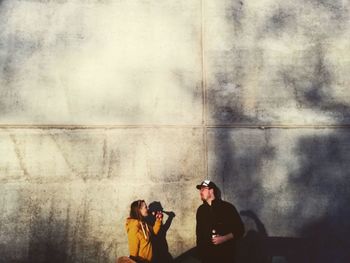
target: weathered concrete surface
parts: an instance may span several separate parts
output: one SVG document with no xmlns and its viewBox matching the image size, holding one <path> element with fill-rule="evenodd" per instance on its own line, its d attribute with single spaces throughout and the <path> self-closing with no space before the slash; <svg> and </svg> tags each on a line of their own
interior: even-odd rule
<svg viewBox="0 0 350 263">
<path fill-rule="evenodd" d="M 200 1 L 147 1 L 128 0 L 118 1 L 81 0 L 73 1 L 31 1 L 7 0 L 1 2 L 0 13 L 0 101 L 0 123 L 39 124 L 45 123 L 66 124 L 134 124 L 143 123 L 200 124 L 202 120 L 201 75 L 201 50 L 200 46 L 201 20 Z"/>
<path fill-rule="evenodd" d="M 255 236 L 262 234 L 257 225 L 257 217 L 267 230 L 263 238 L 273 237 L 292 238 L 294 243 L 308 236 L 313 244 L 310 253 L 316 262 L 350 262 L 348 253 L 350 228 L 347 220 L 350 215 L 346 202 L 349 198 L 349 129 L 297 129 L 270 129 L 222 128 L 221 124 L 259 126 L 263 124 L 336 125 L 350 124 L 350 83 L 349 0 L 329 0 L 284 1 L 280 0 L 201 0 L 162 1 L 148 0 L 77 0 L 73 1 L 0 0 L 0 202 L 0 262 L 113 262 L 115 257 L 128 254 L 124 223 L 131 201 L 143 197 L 147 202 L 160 201 L 165 209 L 174 211 L 176 216 L 167 236 L 170 251 L 175 257 L 195 246 L 195 209 L 201 203 L 193 186 L 206 177 L 214 179 L 222 188 L 225 198 L 235 203 L 243 215 L 247 229 L 255 229 Z M 59 124 L 99 125 L 116 124 L 113 129 L 67 129 Z M 31 129 L 16 129 L 5 124 L 58 124 L 58 129 L 35 126 Z M 243 241 L 249 241 L 252 235 L 250 230 Z"/>
<path fill-rule="evenodd" d="M 322 129 L 270 129 L 266 130 L 250 129 L 214 129 L 209 131 L 209 170 L 212 177 L 221 186 L 224 197 L 236 204 L 240 211 L 253 211 L 265 227 L 268 236 L 277 237 L 308 238 L 312 240 L 314 247 L 308 252 L 315 257 L 314 262 L 346 262 L 349 258 L 348 250 L 349 244 L 350 224 L 348 219 L 350 215 L 350 210 L 347 203 L 350 197 L 350 143 L 350 132 L 346 130 Z M 243 217 L 246 221 L 247 232 L 252 226 L 256 231 L 256 225 L 252 223 L 250 217 Z"/>
<path fill-rule="evenodd" d="M 1 262 L 112 262 L 117 255 L 128 255 L 127 240 L 124 226 L 131 202 L 141 198 L 148 202 L 160 201 L 165 209 L 176 212 L 176 216 L 168 233 L 168 240 L 171 254 L 178 255 L 189 247 L 193 247 L 195 242 L 193 234 L 194 229 L 193 220 L 199 201 L 194 186 L 203 173 L 204 164 L 202 129 L 174 129 L 122 129 L 106 131 L 100 130 L 93 131 L 83 130 L 68 131 L 60 130 L 9 130 L 0 132 L 0 151 L 2 156 L 0 166 L 1 177 L 0 204 L 0 246 Z M 189 199 L 185 202 L 178 202 L 184 195 Z"/>
<path fill-rule="evenodd" d="M 206 66 L 209 100 L 209 122 L 219 124 L 237 123 L 242 124 L 260 123 L 269 124 L 337 124 L 350 122 L 350 93 L 348 89 L 350 82 L 350 41 L 348 36 L 350 32 L 350 24 L 349 1 L 335 0 L 311 0 L 303 1 L 265 0 L 261 1 L 249 0 L 225 0 L 221 1 L 206 1 L 205 32 L 205 44 Z"/>
</svg>

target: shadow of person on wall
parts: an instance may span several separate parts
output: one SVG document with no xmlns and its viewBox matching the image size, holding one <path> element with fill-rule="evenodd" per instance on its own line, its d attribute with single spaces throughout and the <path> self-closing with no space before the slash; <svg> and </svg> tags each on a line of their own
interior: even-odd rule
<svg viewBox="0 0 350 263">
<path fill-rule="evenodd" d="M 268 236 L 264 225 L 255 214 L 250 210 L 244 210 L 240 211 L 240 215 L 245 219 L 246 229 L 248 230 L 243 238 L 238 241 L 237 248 L 237 255 L 236 262 L 255 263 L 271 263 L 271 258 L 268 254 L 265 246 L 265 242 Z M 248 227 L 246 222 L 249 220 L 253 222 L 255 228 Z"/>
<path fill-rule="evenodd" d="M 164 211 L 163 207 L 159 201 L 154 201 L 149 204 L 149 215 L 146 220 L 149 224 L 153 226 L 155 222 L 155 215 L 157 211 L 164 212 L 162 213 L 168 216 L 165 222 L 161 227 L 160 231 L 157 235 L 153 237 L 152 241 L 153 249 L 153 261 L 156 263 L 169 263 L 174 262 L 173 258 L 169 252 L 168 244 L 166 238 L 167 231 L 168 231 L 175 216 L 175 213 L 171 211 Z"/>
<path fill-rule="evenodd" d="M 237 263 L 272 263 L 276 262 L 291 263 L 313 263 L 311 247 L 311 240 L 307 238 L 283 237 L 269 237 L 265 227 L 255 213 L 250 210 L 240 211 L 241 216 L 245 219 L 246 223 L 249 221 L 254 224 L 254 228 L 252 229 L 246 225 L 247 232 L 243 239 L 241 239 L 238 245 L 238 254 Z"/>
<path fill-rule="evenodd" d="M 264 225 L 253 211 L 249 210 L 242 210 L 240 213 L 245 224 L 246 233 L 244 237 L 238 240 L 236 244 L 236 255 L 235 262 L 238 263 L 313 263 L 318 262 L 313 260 L 312 249 L 312 241 L 307 238 L 283 237 L 269 237 L 266 229 Z M 174 262 L 183 263 L 196 263 L 200 262 L 196 249 L 196 247 L 193 247 L 176 258 Z"/>
</svg>

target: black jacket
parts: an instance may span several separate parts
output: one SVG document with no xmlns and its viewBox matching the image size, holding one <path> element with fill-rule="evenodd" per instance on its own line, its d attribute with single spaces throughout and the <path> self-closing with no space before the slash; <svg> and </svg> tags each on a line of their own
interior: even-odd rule
<svg viewBox="0 0 350 263">
<path fill-rule="evenodd" d="M 220 199 L 214 199 L 211 206 L 205 202 L 197 209 L 196 219 L 197 221 L 196 227 L 197 245 L 198 252 L 202 262 L 232 262 L 234 255 L 234 245 L 235 241 L 243 236 L 244 232 L 244 227 L 241 219 L 235 207 L 231 204 Z M 231 233 L 234 235 L 234 239 L 219 245 L 214 245 L 211 240 L 212 236 L 212 231 L 214 228 L 219 235 L 225 235 Z"/>
</svg>

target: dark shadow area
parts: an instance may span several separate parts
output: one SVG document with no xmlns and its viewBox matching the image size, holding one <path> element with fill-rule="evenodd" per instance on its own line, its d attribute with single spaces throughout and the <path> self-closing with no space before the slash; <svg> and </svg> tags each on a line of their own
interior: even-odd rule
<svg viewBox="0 0 350 263">
<path fill-rule="evenodd" d="M 254 212 L 248 210 L 246 211 L 241 211 L 241 215 L 254 221 L 256 228 L 255 230 L 248 230 L 244 238 L 240 240 L 237 246 L 237 263 L 271 263 L 275 262 L 298 263 L 314 263 L 311 246 L 312 244 L 310 239 L 304 238 L 276 237 L 269 237 L 264 224 L 259 219 Z"/>
<path fill-rule="evenodd" d="M 69 262 L 68 249 L 68 243 L 66 227 L 65 222 L 60 222 L 56 221 L 54 225 L 49 225 L 49 229 L 42 228 L 48 223 L 44 221 L 36 221 L 34 225 L 32 226 L 29 244 L 28 259 L 25 263 L 44 262 L 53 262 L 51 263 Z"/>
<path fill-rule="evenodd" d="M 31 210 L 31 221 L 29 227 L 29 231 L 27 253 L 16 255 L 16 245 L 7 244 L 4 253 L 1 254 L 0 263 L 72 263 L 81 262 L 92 263 L 96 262 L 105 263 L 110 262 L 108 248 L 106 249 L 101 241 L 97 241 L 93 238 L 89 236 L 90 227 L 89 214 L 89 206 L 87 202 L 84 202 L 82 210 L 75 214 L 74 219 L 71 215 L 70 207 L 65 211 L 56 211 L 55 202 L 52 202 L 51 207 L 47 213 L 42 209 L 41 205 L 36 203 L 28 204 Z M 59 216 L 60 213 L 64 213 L 63 217 Z M 3 249 L 0 245 L 0 253 Z M 13 246 L 14 251 L 11 251 Z"/>
<path fill-rule="evenodd" d="M 269 237 L 264 240 L 263 245 L 265 255 L 267 255 L 269 261 L 250 261 L 253 262 L 269 262 L 273 263 L 277 261 L 278 262 L 293 263 L 314 263 L 313 256 L 311 248 L 312 241 L 310 239 L 304 238 L 277 237 Z"/>
<path fill-rule="evenodd" d="M 1 258 L 0 262 L 13 263 L 59 263 L 63 262 L 67 263 L 71 263 L 75 262 L 69 259 L 69 240 L 68 236 L 69 226 L 69 222 L 64 220 L 59 220 L 54 218 L 54 212 L 52 208 L 48 216 L 43 216 L 41 207 L 37 204 L 33 204 L 32 209 L 31 222 L 29 228 L 29 232 L 28 249 L 26 257 L 21 256 L 21 258 L 15 255 L 11 255 L 12 253 L 7 252 L 10 256 L 10 258 L 5 258 Z"/>
<path fill-rule="evenodd" d="M 305 212 L 305 203 L 311 203 L 316 196 L 319 199 L 316 208 L 311 208 L 315 214 L 322 215 L 309 221 L 302 225 L 300 231 L 303 235 L 312 240 L 312 248 L 314 256 L 314 262 L 320 263 L 329 262 L 350 262 L 350 242 L 349 238 L 350 230 L 350 209 L 347 203 L 350 198 L 350 146 L 350 134 L 349 130 L 339 129 L 331 133 L 324 135 L 318 135 L 301 138 L 296 148 L 296 155 L 298 153 L 301 164 L 299 169 L 289 175 L 289 184 L 293 187 L 297 187 L 300 194 L 305 196 L 303 202 L 299 202 L 295 212 L 295 215 Z"/>
<path fill-rule="evenodd" d="M 316 263 L 310 249 L 312 245 L 311 240 L 308 239 L 298 238 L 270 237 L 262 237 L 257 233 L 249 232 L 237 245 L 237 257 L 235 263 L 283 263 Z M 197 255 L 196 246 L 177 257 L 174 261 L 176 263 L 196 263 L 200 261 Z"/>
<path fill-rule="evenodd" d="M 256 230 L 251 229 L 247 231 L 244 237 L 237 241 L 236 248 L 236 259 L 235 263 L 272 263 L 276 262 L 295 263 L 316 263 L 312 254 L 312 240 L 305 238 L 274 237 L 268 237 L 265 227 L 256 215 L 252 211 L 249 210 L 240 212 L 241 216 L 249 218 L 255 222 Z M 196 246 L 177 257 L 174 262 L 178 263 L 191 262 L 200 262 L 197 255 Z"/>
<path fill-rule="evenodd" d="M 298 167 L 293 166 L 289 169 L 286 183 L 289 189 L 293 189 L 292 205 L 289 205 L 288 216 L 281 211 L 276 211 L 281 217 L 278 228 L 288 230 L 293 229 L 294 233 L 293 237 L 268 236 L 267 231 L 256 215 L 248 211 L 242 211 L 241 215 L 249 218 L 255 222 L 256 230 L 248 230 L 245 236 L 238 245 L 239 262 L 273 262 L 324 263 L 329 262 L 346 263 L 350 262 L 350 241 L 348 237 L 350 233 L 350 207 L 346 204 L 350 198 L 350 132 L 346 129 L 310 129 L 303 131 L 284 131 L 289 137 L 296 138 L 291 155 L 286 158 L 297 158 Z M 271 165 L 282 165 L 274 162 L 276 150 L 271 146 L 274 133 L 274 129 L 268 129 L 260 132 L 266 136 L 266 147 L 261 141 L 261 135 L 258 131 L 248 134 L 249 138 L 253 140 L 254 146 L 236 143 L 229 135 L 220 136 L 222 132 L 216 135 L 218 140 L 223 140 L 218 147 L 224 151 L 219 153 L 220 159 L 217 169 L 223 178 L 225 193 L 241 207 L 250 207 L 259 214 L 266 203 L 273 202 L 273 198 L 283 198 L 283 196 L 270 195 L 263 191 L 261 177 L 266 176 L 261 169 L 266 161 Z M 264 211 L 274 217 L 272 211 Z M 237 137 L 245 135 L 236 132 Z M 235 153 L 235 148 L 239 153 Z"/>
<path fill-rule="evenodd" d="M 241 215 L 249 218 L 255 221 L 258 230 L 249 230 L 239 244 L 239 262 L 279 262 L 346 263 L 350 262 L 350 241 L 348 237 L 350 233 L 350 207 L 346 204 L 350 198 L 350 134 L 349 127 L 336 128 L 331 127 L 323 129 L 311 128 L 307 129 L 279 130 L 287 135 L 286 142 L 291 137 L 293 144 L 293 151 L 284 157 L 284 161 L 290 158 L 290 162 L 279 163 L 277 154 L 282 155 L 284 145 L 278 145 L 274 140 L 274 134 L 277 129 L 252 130 L 247 128 L 231 131 L 223 129 L 213 132 L 213 149 L 218 161 L 214 165 L 216 173 L 214 180 L 221 180 L 223 187 L 224 197 L 228 197 L 242 208 L 250 208 L 259 214 L 263 206 L 282 196 L 270 195 L 263 187 L 263 179 L 268 176 L 269 166 L 288 166 L 287 186 L 293 193 L 293 197 L 290 201 L 288 215 L 282 211 L 276 211 L 282 215 L 278 229 L 293 230 L 293 237 L 268 236 L 266 230 L 258 218 L 249 211 L 242 211 Z M 321 115 L 334 118 L 328 124 L 349 125 L 350 105 L 344 100 L 340 101 L 333 95 L 331 86 L 337 81 L 334 71 L 325 61 L 326 51 L 320 43 L 314 47 L 308 58 L 311 70 L 305 73 L 298 66 L 294 70 L 288 69 L 283 76 L 287 86 L 295 89 L 295 99 L 299 108 L 309 108 Z M 253 120 L 252 124 L 259 124 Z"/>
<path fill-rule="evenodd" d="M 215 166 L 216 176 L 215 180 L 222 184 L 222 190 L 223 198 L 237 206 L 243 208 L 252 207 L 257 212 L 256 208 L 264 205 L 264 198 L 265 191 L 261 183 L 262 178 L 256 175 L 262 174 L 264 163 L 273 161 L 276 157 L 277 148 L 273 143 L 273 135 L 270 130 L 256 129 L 235 129 L 232 133 L 232 129 L 220 129 L 212 132 L 214 148 L 217 159 Z M 235 137 L 240 139 L 237 141 Z"/>
<path fill-rule="evenodd" d="M 191 263 L 191 262 L 195 263 L 196 262 L 200 262 L 198 256 L 197 252 L 196 247 L 194 247 L 185 252 L 179 256 L 175 258 L 174 263 L 182 263 L 186 262 Z"/>
<path fill-rule="evenodd" d="M 158 201 L 154 201 L 149 204 L 149 215 L 147 219 L 148 223 L 153 226 L 155 222 L 156 218 L 155 217 L 155 213 L 159 211 L 168 216 L 165 222 L 161 227 L 160 231 L 157 235 L 153 237 L 152 241 L 154 262 L 157 263 L 169 263 L 174 262 L 172 255 L 169 253 L 169 249 L 166 237 L 168 231 L 170 227 L 175 216 L 175 213 L 171 211 L 165 211 L 160 202 Z"/>
<path fill-rule="evenodd" d="M 250 229 L 246 232 L 245 236 L 240 240 L 238 241 L 236 249 L 237 251 L 236 255 L 237 255 L 236 262 L 257 263 L 270 263 L 272 258 L 268 255 L 265 242 L 268 236 L 265 227 L 255 214 L 249 210 L 245 211 L 241 211 L 240 214 L 243 217 L 247 217 L 254 221 L 256 227 L 254 230 Z"/>
</svg>

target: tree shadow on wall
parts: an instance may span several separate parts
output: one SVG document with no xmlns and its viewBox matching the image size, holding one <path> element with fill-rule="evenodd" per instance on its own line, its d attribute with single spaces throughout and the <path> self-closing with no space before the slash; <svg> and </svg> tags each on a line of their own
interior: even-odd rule
<svg viewBox="0 0 350 263">
<path fill-rule="evenodd" d="M 166 237 L 168 231 L 170 227 L 175 216 L 175 213 L 171 211 L 165 211 L 159 201 L 154 201 L 149 204 L 149 215 L 147 218 L 148 223 L 153 226 L 155 222 L 155 218 L 154 213 L 160 211 L 167 215 L 168 217 L 164 224 L 162 225 L 160 230 L 158 234 L 153 237 L 152 241 L 154 253 L 153 255 L 154 259 L 154 262 L 159 263 L 169 263 L 174 262 L 172 255 L 169 253 L 169 249 Z"/>
<path fill-rule="evenodd" d="M 300 136 L 292 147 L 296 149 L 292 156 L 286 155 L 282 167 L 289 169 L 286 184 L 294 197 L 289 215 L 284 214 L 279 223 L 281 228 L 289 229 L 294 228 L 295 234 L 304 238 L 278 237 L 269 237 L 262 231 L 248 232 L 242 242 L 243 249 L 259 251 L 273 256 L 271 262 L 311 262 L 315 263 L 332 262 L 350 263 L 350 220 L 350 207 L 347 203 L 350 197 L 350 133 L 347 125 L 346 129 L 335 129 L 331 126 L 327 133 L 322 129 L 310 128 L 312 135 L 302 136 L 305 129 L 297 129 L 294 136 Z M 284 143 L 288 144 L 287 140 L 280 145 L 277 144 L 270 129 L 261 131 L 235 130 L 236 138 L 252 138 L 257 140 L 244 144 L 233 138 L 229 132 L 217 129 L 214 136 L 214 146 L 220 150 L 214 150 L 217 160 L 213 169 L 216 178 L 221 180 L 224 193 L 234 192 L 231 197 L 239 206 L 260 211 L 265 203 L 271 203 L 276 196 L 269 196 L 263 188 L 263 179 L 267 178 L 266 163 L 273 166 L 278 154 L 284 154 Z M 303 123 L 309 118 L 312 120 L 314 114 L 324 117 L 315 124 L 349 125 L 350 117 L 350 104 L 346 94 L 341 91 L 343 77 L 337 73 L 342 66 L 330 63 L 328 50 L 322 39 L 313 39 L 314 35 L 310 34 L 310 43 L 313 43 L 306 53 L 302 53 L 303 65 L 294 64 L 290 67 L 280 66 L 280 79 L 281 87 L 276 86 L 277 94 L 282 86 L 294 96 L 294 101 Z M 217 87 L 211 85 L 208 102 L 210 109 L 218 109 L 212 117 L 217 124 L 246 124 L 259 125 L 263 122 L 245 115 L 238 92 L 232 94 L 235 103 L 227 106 L 230 96 L 227 92 L 229 84 L 243 91 L 246 87 L 241 87 L 241 79 L 240 72 L 244 72 L 245 53 L 233 62 L 229 61 L 235 68 L 227 74 L 226 67 L 221 69 L 223 73 L 216 76 Z M 331 1 L 315 0 L 313 4 L 318 4 L 332 12 L 334 17 L 345 18 L 346 10 L 339 4 L 332 6 Z M 264 106 L 260 108 L 259 104 L 264 105 L 264 101 L 257 101 L 256 112 L 260 111 L 273 120 L 263 125 L 279 123 L 280 119 L 269 115 L 269 109 L 264 113 Z M 231 49 L 226 57 L 235 56 L 239 50 Z M 273 99 L 265 101 L 268 108 L 278 101 Z M 293 166 L 293 158 L 297 159 L 297 167 Z M 262 147 L 263 135 L 266 142 Z M 233 10 L 238 10 L 236 4 Z M 338 10 L 338 15 L 333 14 Z"/>
<path fill-rule="evenodd" d="M 295 155 L 298 156 L 299 167 L 290 173 L 288 177 L 288 183 L 302 199 L 296 202 L 295 217 L 302 215 L 308 218 L 313 218 L 300 227 L 300 233 L 312 240 L 312 252 L 314 257 L 313 261 L 318 263 L 329 262 L 350 262 L 350 242 L 349 238 L 350 232 L 350 209 L 348 203 L 350 199 L 350 135 L 348 127 L 342 127 L 346 129 L 326 129 L 320 130 L 314 135 L 304 137 L 299 140 L 295 148 Z M 338 96 L 333 96 L 332 85 L 338 85 L 338 77 L 333 67 L 327 61 L 327 51 L 322 43 L 318 43 L 309 54 L 311 61 L 315 61 L 313 68 L 313 74 L 308 75 L 306 79 L 300 78 L 300 74 L 290 71 L 284 72 L 288 85 L 297 91 L 297 100 L 300 106 L 312 108 L 320 114 L 331 117 L 340 125 L 349 125 L 350 109 L 349 101 L 340 100 Z M 309 85 L 305 87 L 305 79 Z M 346 10 L 339 7 L 339 11 Z"/>
<path fill-rule="evenodd" d="M 296 197 L 293 207 L 289 214 L 290 221 L 295 220 L 300 223 L 295 234 L 303 238 L 279 237 L 268 237 L 264 230 L 260 230 L 255 233 L 248 233 L 243 241 L 243 249 L 262 251 L 272 258 L 272 262 L 306 262 L 319 263 L 334 262 L 345 263 L 350 262 L 350 243 L 349 239 L 350 231 L 350 209 L 347 203 L 350 198 L 350 150 L 349 146 L 350 134 L 346 129 L 325 129 L 299 138 L 293 152 L 298 160 L 298 165 L 289 172 L 287 185 L 293 190 Z M 280 225 L 288 223 L 281 220 Z M 255 208 L 259 209 L 259 205 L 255 204 Z M 257 226 L 261 224 L 255 219 Z M 253 214 L 248 217 L 254 218 Z M 246 260 L 240 262 L 250 262 Z"/>
<path fill-rule="evenodd" d="M 295 234 L 303 238 L 281 237 L 264 237 L 264 231 L 248 232 L 243 242 L 240 253 L 247 254 L 244 250 L 253 251 L 261 251 L 271 258 L 271 263 L 298 262 L 327 263 L 331 262 L 344 263 L 350 262 L 350 220 L 350 207 L 347 203 L 350 198 L 350 133 L 348 129 L 331 127 L 320 129 L 309 129 L 297 131 L 285 131 L 297 137 L 292 154 L 289 158 L 296 158 L 298 166 L 289 166 L 286 184 L 295 197 L 288 218 L 278 222 L 287 229 L 289 224 L 295 225 Z M 223 131 L 216 134 L 216 144 L 220 150 L 216 169 L 222 178 L 224 192 L 234 191 L 233 198 L 241 207 L 251 207 L 256 211 L 260 210 L 264 202 L 269 204 L 271 196 L 268 196 L 262 187 L 262 178 L 267 175 L 261 170 L 265 165 L 262 161 L 274 162 L 276 158 L 276 153 L 280 153 L 283 146 L 274 144 L 273 137 L 273 129 L 264 129 L 251 134 L 257 143 L 261 143 L 261 137 L 265 136 L 265 145 L 238 144 L 230 137 L 230 133 Z M 347 120 L 350 115 L 350 106 L 330 98 L 323 90 L 318 90 L 316 75 L 314 85 L 304 94 L 300 96 L 302 105 L 307 105 L 321 114 L 327 115 L 331 113 L 338 116 L 338 125 L 347 124 Z M 250 255 L 251 259 L 245 259 L 238 262 L 262 262 Z"/>
</svg>

